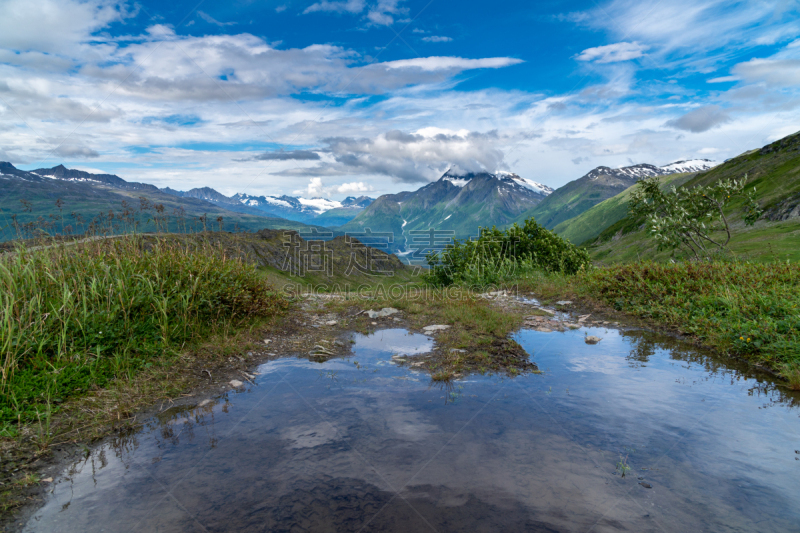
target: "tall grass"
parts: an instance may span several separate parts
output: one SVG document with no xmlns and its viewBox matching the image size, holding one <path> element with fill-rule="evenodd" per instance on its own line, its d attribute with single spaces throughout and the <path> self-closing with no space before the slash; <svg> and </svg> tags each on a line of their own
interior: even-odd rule
<svg viewBox="0 0 800 533">
<path fill-rule="evenodd" d="M 226 256 L 221 250 L 194 240 L 190 246 L 181 241 L 139 237 L 128 237 L 73 246 L 61 246 L 30 251 L 21 246 L 0 259 L 0 426 L 16 420 L 35 421 L 50 405 L 119 377 L 129 377 L 162 355 L 173 353 L 188 341 L 230 321 L 277 313 L 286 307 L 286 302 L 264 282 L 254 267 Z"/>
<path fill-rule="evenodd" d="M 620 310 L 653 319 L 693 335 L 712 347 L 745 357 L 780 371 L 794 387 L 800 389 L 800 264 L 779 262 L 763 264 L 741 262 L 682 262 L 674 264 L 636 263 L 593 270 L 582 275 L 582 290 L 594 297 L 605 301 Z"/>
</svg>

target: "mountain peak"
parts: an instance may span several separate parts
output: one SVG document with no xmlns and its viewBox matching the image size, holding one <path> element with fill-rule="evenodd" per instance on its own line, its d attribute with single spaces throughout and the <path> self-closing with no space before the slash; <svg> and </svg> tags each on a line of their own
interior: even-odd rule
<svg viewBox="0 0 800 533">
<path fill-rule="evenodd" d="M 448 182 L 458 187 L 464 187 L 474 178 L 481 176 L 491 179 L 495 179 L 505 183 L 521 186 L 543 195 L 548 195 L 554 190 L 547 186 L 529 179 L 523 178 L 513 172 L 503 171 L 502 170 L 491 173 L 485 171 L 477 172 L 471 172 L 463 174 L 459 174 L 454 171 L 450 169 L 438 180 Z"/>
</svg>

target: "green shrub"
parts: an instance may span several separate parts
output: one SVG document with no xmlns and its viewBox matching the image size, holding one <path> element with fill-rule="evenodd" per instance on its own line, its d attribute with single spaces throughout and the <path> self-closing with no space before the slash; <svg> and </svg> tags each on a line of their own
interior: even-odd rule
<svg viewBox="0 0 800 533">
<path fill-rule="evenodd" d="M 537 223 L 532 218 L 525 221 L 522 227 L 516 224 L 503 232 L 495 227 L 481 229 L 479 238 L 473 241 L 456 241 L 440 253 L 430 254 L 427 259 L 430 270 L 424 277 L 429 284 L 440 286 L 462 283 L 471 286 L 483 286 L 495 284 L 519 277 L 527 272 L 538 270 L 557 273 L 573 274 L 590 268 L 591 264 L 588 253 L 565 240 Z"/>
<path fill-rule="evenodd" d="M 225 256 L 219 249 L 195 243 L 190 247 L 175 240 L 146 241 L 141 238 L 131 237 L 106 242 L 33 251 L 21 248 L 0 258 L 0 423 L 21 418 L 31 420 L 51 401 L 58 402 L 95 386 L 101 386 L 116 377 L 127 376 L 149 365 L 158 356 L 174 352 L 190 340 L 223 323 L 245 318 L 273 314 L 285 308 L 286 302 L 265 284 L 254 267 Z"/>
</svg>

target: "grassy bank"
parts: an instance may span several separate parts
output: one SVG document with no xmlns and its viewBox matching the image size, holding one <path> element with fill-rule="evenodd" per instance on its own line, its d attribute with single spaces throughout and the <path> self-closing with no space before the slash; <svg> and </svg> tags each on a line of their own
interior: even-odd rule
<svg viewBox="0 0 800 533">
<path fill-rule="evenodd" d="M 599 268 L 573 276 L 538 272 L 519 277 L 517 281 L 521 290 L 532 291 L 549 299 L 581 299 L 590 304 L 598 304 L 632 316 L 644 318 L 656 325 L 692 336 L 702 344 L 724 354 L 730 354 L 774 370 L 787 380 L 792 388 L 800 390 L 800 266 L 796 263 L 776 262 L 770 263 L 684 262 L 672 264 L 640 262 Z"/>
<path fill-rule="evenodd" d="M 102 387 L 117 378 L 128 379 L 163 359 L 174 356 L 187 344 L 251 318 L 278 313 L 288 305 L 263 279 L 255 267 L 225 255 L 221 249 L 210 245 L 188 247 L 176 241 L 132 237 L 110 241 L 100 241 L 76 247 L 61 247 L 32 251 L 21 248 L 0 258 L 0 393 L 0 432 L 11 437 L 18 427 L 27 423 L 46 424 L 62 402 Z"/>
</svg>

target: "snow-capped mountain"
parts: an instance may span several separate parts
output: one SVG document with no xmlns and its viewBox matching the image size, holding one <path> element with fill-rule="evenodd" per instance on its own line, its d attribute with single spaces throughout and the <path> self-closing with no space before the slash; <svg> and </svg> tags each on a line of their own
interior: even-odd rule
<svg viewBox="0 0 800 533">
<path fill-rule="evenodd" d="M 339 220 L 343 223 L 351 219 L 372 202 L 372 198 L 364 196 L 358 198 L 348 197 L 342 202 L 319 197 L 311 198 L 294 197 L 285 195 L 281 196 L 255 196 L 242 193 L 237 193 L 232 199 L 244 205 L 258 209 L 273 216 L 277 216 L 297 221 L 308 222 L 325 214 L 324 221 L 328 224 L 335 226 L 334 222 Z"/>
<path fill-rule="evenodd" d="M 440 179 L 416 190 L 381 196 L 355 218 L 340 228 L 343 231 L 365 231 L 368 227 L 372 232 L 393 233 L 393 241 L 389 244 L 393 250 L 409 250 L 414 242 L 406 242 L 413 231 L 434 229 L 454 232 L 455 237 L 462 238 L 476 235 L 479 227 L 503 226 L 542 201 L 552 192 L 551 188 L 509 172 L 490 173 L 486 172 L 468 173 L 462 174 L 449 169 Z"/>
<path fill-rule="evenodd" d="M 602 166 L 597 167 L 578 179 L 570 182 L 555 191 L 529 212 L 523 214 L 517 221 L 519 222 L 531 216 L 550 230 L 562 222 L 579 215 L 599 203 L 616 195 L 644 178 L 680 173 L 700 172 L 715 167 L 717 163 L 704 159 L 678 161 L 662 166 L 647 164 L 640 164 L 617 168 Z"/>
<path fill-rule="evenodd" d="M 475 176 L 489 177 L 499 182 L 498 185 L 503 185 L 515 187 L 523 187 L 541 195 L 545 196 L 553 192 L 552 188 L 532 180 L 521 177 L 517 174 L 505 171 L 498 171 L 493 174 L 485 172 L 461 174 L 457 174 L 449 170 L 438 180 L 447 182 L 458 187 L 465 187 Z"/>
</svg>

